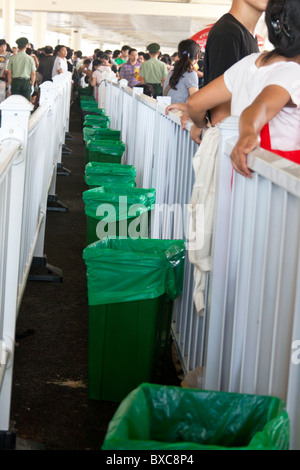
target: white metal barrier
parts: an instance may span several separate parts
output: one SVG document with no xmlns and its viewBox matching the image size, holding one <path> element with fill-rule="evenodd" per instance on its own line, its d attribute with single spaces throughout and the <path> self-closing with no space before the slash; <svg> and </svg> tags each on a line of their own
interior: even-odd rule
<svg viewBox="0 0 300 470">
<path fill-rule="evenodd" d="M 61 161 L 62 147 L 69 124 L 71 78 L 71 74 L 67 73 L 52 82 L 45 82 L 41 87 L 40 105 L 32 115 L 33 106 L 24 97 L 13 95 L 1 104 L 2 116 L 0 134 L 0 273 L 0 360 L 0 433 L 9 432 L 9 426 L 15 331 L 17 317 L 33 258 L 44 258 L 44 242 L 48 196 L 55 193 L 57 164 Z"/>
<path fill-rule="evenodd" d="M 248 158 L 249 167 L 254 171 L 253 179 L 249 180 L 235 173 L 231 184 L 232 171 L 229 156 L 232 147 L 225 134 L 237 135 L 237 123 L 231 119 L 224 123 L 220 157 L 219 189 L 214 242 L 214 261 L 210 284 L 209 333 L 208 337 L 205 385 L 206 389 L 278 396 L 286 401 L 291 423 L 291 448 L 300 450 L 300 303 L 300 166 L 268 152 L 257 149 Z"/>
<path fill-rule="evenodd" d="M 193 300 L 193 269 L 187 258 L 183 294 L 175 303 L 173 322 L 173 334 L 185 373 L 197 367 L 203 367 L 203 388 L 279 396 L 286 401 L 291 422 L 291 448 L 300 450 L 300 249 L 300 167 L 261 149 L 255 150 L 249 157 L 249 165 L 255 172 L 252 181 L 233 174 L 229 154 L 238 133 L 237 118 L 228 118 L 219 125 L 220 133 L 217 196 L 217 206 L 213 240 L 213 258 L 214 262 L 207 289 L 205 314 L 200 317 L 195 311 Z M 107 101 L 106 109 L 111 118 L 111 128 L 115 125 L 122 130 L 122 137 L 127 146 L 126 162 L 137 166 L 137 183 L 144 187 L 155 187 L 157 196 L 157 205 L 162 206 L 162 218 L 156 211 L 152 231 L 152 238 L 186 238 L 186 232 L 170 218 L 166 210 L 176 203 L 181 207 L 189 203 L 193 185 L 192 160 L 197 147 L 191 142 L 188 131 L 181 129 L 179 119 L 173 115 L 166 117 L 158 104 L 146 100 L 144 96 L 133 95 L 128 89 L 114 84 L 107 83 L 106 93 Z"/>
<path fill-rule="evenodd" d="M 190 200 L 194 179 L 192 167 L 192 159 L 197 147 L 190 139 L 188 125 L 186 130 L 182 130 L 179 117 L 173 113 L 165 117 L 165 105 L 144 95 L 140 95 L 128 87 L 121 86 L 116 83 L 106 83 L 106 112 L 111 118 L 110 127 L 121 130 L 122 139 L 126 145 L 124 163 L 134 165 L 136 169 L 136 181 L 138 187 L 156 188 L 156 208 L 151 223 L 151 238 L 178 239 L 187 239 L 188 233 L 188 213 L 187 206 Z M 203 365 L 205 332 L 206 326 L 205 316 L 201 317 L 196 312 L 193 301 L 193 267 L 186 256 L 184 287 L 182 296 L 175 303 L 174 310 L 173 333 L 185 374 L 200 364 Z"/>
</svg>

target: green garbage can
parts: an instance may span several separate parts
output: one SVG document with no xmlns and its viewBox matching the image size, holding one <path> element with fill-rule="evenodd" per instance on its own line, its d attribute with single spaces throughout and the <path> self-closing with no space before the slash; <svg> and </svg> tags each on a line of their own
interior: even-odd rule
<svg viewBox="0 0 300 470">
<path fill-rule="evenodd" d="M 285 407 L 285 403 L 279 398 L 268 396 L 208 391 L 144 383 L 129 394 L 120 405 L 109 425 L 107 433 L 102 446 L 102 450 L 168 450 L 172 451 L 197 450 L 289 450 L 289 419 Z M 194 463 L 191 461 L 183 460 L 176 463 Z M 180 458 L 189 458 L 183 454 Z"/>
<path fill-rule="evenodd" d="M 109 116 L 97 115 L 88 115 L 85 117 L 84 124 L 83 122 L 84 127 L 93 128 L 109 128 L 110 118 Z"/>
<path fill-rule="evenodd" d="M 83 132 L 83 138 L 85 142 L 87 142 L 94 139 L 99 140 L 107 140 L 111 141 L 113 140 L 120 141 L 121 139 L 121 131 L 108 128 L 94 128 L 84 127 Z"/>
<path fill-rule="evenodd" d="M 136 170 L 134 166 L 121 164 L 107 163 L 95 162 L 91 162 L 86 165 L 84 178 L 86 183 L 90 189 L 100 186 L 114 185 L 135 187 Z"/>
<path fill-rule="evenodd" d="M 119 402 L 132 390 L 145 381 L 155 381 L 166 358 L 169 343 L 173 304 L 173 300 L 182 293 L 185 252 L 185 243 L 181 240 L 125 239 L 113 239 L 107 238 L 86 247 L 83 255 L 87 269 L 89 316 L 88 377 L 88 394 L 91 399 Z"/>
<path fill-rule="evenodd" d="M 156 193 L 155 189 L 145 189 L 113 185 L 106 187 L 98 187 L 88 190 L 83 193 L 83 200 L 85 204 L 85 213 L 87 217 L 87 245 L 99 240 L 108 236 L 112 237 L 137 238 L 148 238 L 151 221 L 151 212 L 155 203 L 155 199 Z"/>
<path fill-rule="evenodd" d="M 87 142 L 86 141 L 85 150 L 86 164 L 92 161 L 96 162 L 109 163 L 121 163 L 122 157 L 125 151 L 125 144 L 121 141 L 102 140 L 94 139 Z"/>
</svg>

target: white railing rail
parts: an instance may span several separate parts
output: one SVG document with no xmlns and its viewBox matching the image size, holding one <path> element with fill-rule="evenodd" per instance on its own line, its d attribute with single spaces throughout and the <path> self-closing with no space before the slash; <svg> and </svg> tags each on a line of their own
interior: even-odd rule
<svg viewBox="0 0 300 470">
<path fill-rule="evenodd" d="M 173 319 L 173 335 L 185 373 L 199 367 L 203 372 L 202 386 L 207 389 L 237 391 L 243 393 L 271 394 L 286 400 L 291 422 L 291 448 L 300 449 L 300 360 L 300 191 L 300 167 L 261 149 L 255 150 L 249 157 L 249 164 L 254 172 L 253 179 L 249 180 L 233 174 L 229 154 L 238 133 L 237 118 L 228 118 L 218 126 L 220 135 L 218 164 L 217 205 L 213 234 L 213 268 L 209 278 L 204 315 L 198 315 L 194 307 L 193 296 L 194 285 L 193 268 L 186 256 L 186 263 L 183 294 L 175 303 Z M 106 110 L 111 119 L 111 127 L 122 130 L 122 136 L 127 148 L 124 162 L 136 165 L 138 186 L 155 188 L 161 217 L 156 210 L 150 234 L 154 238 L 186 238 L 185 224 L 170 218 L 167 212 L 173 204 L 178 204 L 182 214 L 186 214 L 182 207 L 190 201 L 194 179 L 192 161 L 197 148 L 190 139 L 188 130 L 181 130 L 179 118 L 175 115 L 165 116 L 163 105 L 135 94 L 126 87 L 113 83 L 106 83 Z M 295 362 L 291 360 L 293 348 L 298 347 L 294 352 Z"/>
<path fill-rule="evenodd" d="M 1 194 L 0 209 L 0 317 L 0 360 L 0 386 L 0 432 L 9 431 L 9 421 L 14 349 L 15 324 L 32 263 L 34 258 L 43 258 L 48 195 L 55 194 L 57 164 L 61 161 L 62 145 L 68 128 L 70 97 L 71 74 L 67 73 L 54 82 L 45 82 L 41 87 L 40 105 L 32 115 L 32 104 L 21 96 L 11 96 L 1 104 L 2 116 L 0 134 L 0 190 Z"/>
<path fill-rule="evenodd" d="M 1 143 L 0 154 L 0 277 L 0 362 L 0 430 L 7 430 L 9 421 L 12 372 L 12 368 L 14 352 L 14 347 L 16 312 L 16 301 L 18 293 L 18 274 L 20 247 L 22 214 L 23 204 L 23 192 L 25 177 L 25 153 L 20 140 L 11 138 L 9 140 L 5 140 Z"/>
</svg>

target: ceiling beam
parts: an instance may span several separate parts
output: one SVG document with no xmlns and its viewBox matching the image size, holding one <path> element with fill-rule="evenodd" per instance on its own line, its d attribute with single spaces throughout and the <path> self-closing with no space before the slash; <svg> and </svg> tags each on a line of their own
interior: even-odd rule
<svg viewBox="0 0 300 470">
<path fill-rule="evenodd" d="M 227 0 L 214 1 L 210 3 L 209 0 L 199 3 L 185 3 L 146 1 L 142 1 L 130 0 L 126 1 L 122 0 L 90 0 L 86 1 L 78 0 L 25 0 L 15 0 L 15 9 L 23 11 L 46 12 L 86 13 L 91 13 L 126 14 L 160 16 L 172 17 L 176 16 L 181 17 L 208 18 L 218 18 L 223 14 L 229 11 L 231 2 Z M 0 0 L 0 4 L 2 8 L 2 0 Z"/>
</svg>

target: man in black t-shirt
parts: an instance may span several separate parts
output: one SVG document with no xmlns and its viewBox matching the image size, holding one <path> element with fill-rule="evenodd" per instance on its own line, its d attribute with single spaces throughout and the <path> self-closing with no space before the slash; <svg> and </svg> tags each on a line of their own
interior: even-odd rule
<svg viewBox="0 0 300 470">
<path fill-rule="evenodd" d="M 252 53 L 259 51 L 258 47 L 257 38 L 253 35 L 257 22 L 267 6 L 267 0 L 233 0 L 231 10 L 219 19 L 211 29 L 207 41 L 204 62 L 204 85 L 221 75 L 232 65 L 246 56 Z M 230 103 L 211 110 L 208 114 L 212 124 L 216 124 L 230 114 Z"/>
</svg>

